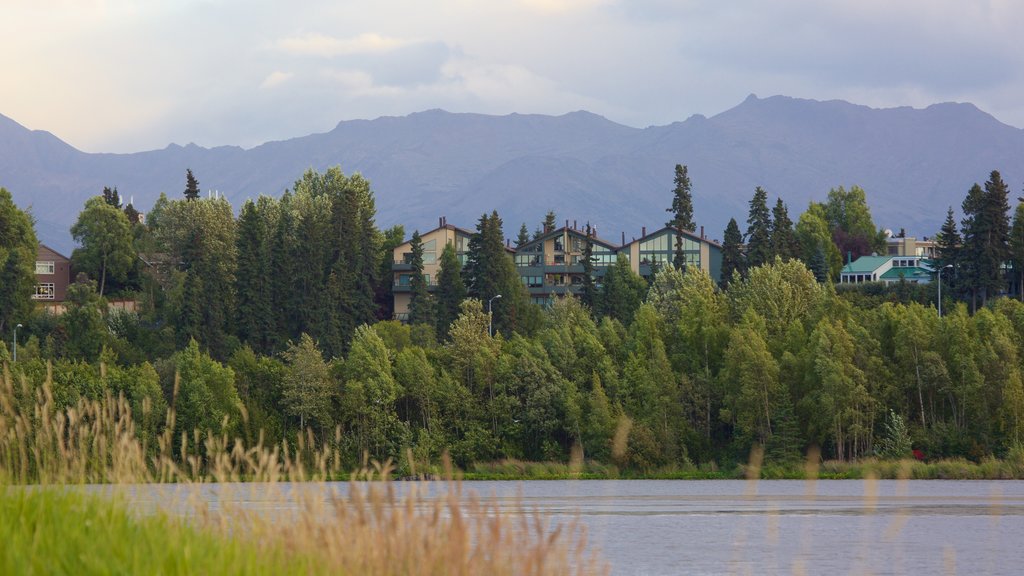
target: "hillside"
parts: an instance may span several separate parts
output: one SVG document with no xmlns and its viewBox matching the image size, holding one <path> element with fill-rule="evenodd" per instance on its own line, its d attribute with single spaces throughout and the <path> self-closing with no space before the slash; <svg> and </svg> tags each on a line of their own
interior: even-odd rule
<svg viewBox="0 0 1024 576">
<path fill-rule="evenodd" d="M 748 200 L 757 184 L 787 202 L 794 220 L 810 200 L 823 199 L 830 187 L 857 184 L 865 188 L 877 224 L 923 236 L 936 232 L 949 205 L 957 209 L 971 183 L 985 181 L 990 170 L 999 169 L 1016 194 L 1024 178 L 1024 131 L 1006 125 L 969 104 L 937 104 L 924 109 L 874 109 L 841 101 L 822 102 L 778 96 L 761 99 L 752 95 L 739 105 L 713 117 L 696 116 L 670 125 L 635 129 L 583 111 L 559 116 L 457 114 L 434 110 L 404 116 L 342 122 L 329 132 L 268 143 L 253 148 L 180 146 L 130 154 L 89 154 L 78 151 L 48 132 L 31 131 L 0 115 L 0 184 L 11 191 L 19 205 L 32 208 L 41 240 L 68 253 L 72 248 L 69 229 L 85 200 L 111 185 L 145 211 L 162 191 L 175 196 L 184 188 L 184 170 L 191 167 L 205 190 L 218 190 L 236 206 L 260 194 L 279 194 L 307 169 L 340 165 L 346 173 L 360 172 L 371 181 L 376 195 L 380 227 L 402 222 L 408 230 L 431 228 L 442 214 L 450 221 L 471 229 L 481 213 L 497 208 L 504 220 L 506 235 L 513 237 L 524 220 L 532 231 L 548 209 L 581 224 L 589 219 L 608 239 L 639 236 L 641 226 L 656 227 L 666 222 L 674 164 L 688 164 L 693 183 L 696 218 L 710 237 L 719 238 L 730 216 L 745 224 Z"/>
</svg>

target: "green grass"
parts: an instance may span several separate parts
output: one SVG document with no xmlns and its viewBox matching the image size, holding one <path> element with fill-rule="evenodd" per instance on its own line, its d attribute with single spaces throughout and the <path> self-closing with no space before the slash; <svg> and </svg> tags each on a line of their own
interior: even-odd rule
<svg viewBox="0 0 1024 576">
<path fill-rule="evenodd" d="M 311 559 L 304 562 L 278 548 L 262 546 L 202 530 L 160 513 L 144 516 L 131 515 L 124 505 L 112 498 L 86 495 L 73 488 L 47 487 L 0 487 L 0 573 L 25 575 L 42 574 L 159 574 L 167 575 L 216 574 L 303 574 L 321 572 Z"/>
</svg>

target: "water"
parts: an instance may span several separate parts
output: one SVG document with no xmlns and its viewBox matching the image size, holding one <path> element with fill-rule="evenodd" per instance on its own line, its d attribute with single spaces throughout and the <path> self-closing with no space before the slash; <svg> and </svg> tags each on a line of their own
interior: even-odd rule
<svg viewBox="0 0 1024 576">
<path fill-rule="evenodd" d="M 592 481 L 463 482 L 464 493 L 472 491 L 502 508 L 533 507 L 557 521 L 578 517 L 587 527 L 589 540 L 611 563 L 614 574 L 1024 574 L 1024 481 L 758 481 Z M 281 513 L 294 508 L 294 494 L 304 490 L 323 490 L 323 485 L 280 485 L 275 496 L 250 486 L 204 486 L 200 497 L 216 510 L 222 497 L 245 508 Z M 136 487 L 130 498 L 142 509 L 175 501 L 167 486 Z M 343 495 L 348 485 L 339 482 L 328 487 Z M 444 494 L 444 484 L 432 484 L 431 494 Z"/>
</svg>

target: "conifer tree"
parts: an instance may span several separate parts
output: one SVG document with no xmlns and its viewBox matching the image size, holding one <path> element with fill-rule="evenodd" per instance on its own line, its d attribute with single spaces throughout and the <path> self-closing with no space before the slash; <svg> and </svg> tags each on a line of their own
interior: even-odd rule
<svg viewBox="0 0 1024 576">
<path fill-rule="evenodd" d="M 238 264 L 236 278 L 237 314 L 235 325 L 239 339 L 264 355 L 273 352 L 275 326 L 274 317 L 272 254 L 273 233 L 276 228 L 278 204 L 274 198 L 261 196 L 257 202 L 247 201 L 243 207 L 238 220 L 237 239 Z"/>
<path fill-rule="evenodd" d="M 673 196 L 671 207 L 665 210 L 674 216 L 665 225 L 677 229 L 691 231 L 695 230 L 693 203 L 692 198 L 691 183 L 688 173 L 688 169 L 686 165 L 676 164 L 675 169 Z"/>
<path fill-rule="evenodd" d="M 588 221 L 585 229 L 586 237 L 582 256 L 583 278 L 579 296 L 582 303 L 593 310 L 598 296 L 598 291 L 593 277 L 594 273 L 593 240 L 593 231 Z"/>
<path fill-rule="evenodd" d="M 630 324 L 636 311 L 640 306 L 648 290 L 647 283 L 640 276 L 633 272 L 628 261 L 624 255 L 620 253 L 615 264 L 606 270 L 602 286 L 599 307 L 601 316 L 610 317 L 619 321 L 626 325 Z"/>
<path fill-rule="evenodd" d="M 1005 285 L 1005 279 L 1002 274 L 1002 266 L 1009 256 L 1008 188 L 997 171 L 992 171 L 983 189 L 976 184 L 972 187 L 963 203 L 964 220 L 962 224 L 963 242 L 963 256 L 961 277 L 971 294 L 972 310 L 977 310 L 979 296 L 983 306 L 989 297 L 999 293 Z"/>
<path fill-rule="evenodd" d="M 200 195 L 199 182 L 194 176 L 190 168 L 186 171 L 186 186 L 184 193 L 186 200 L 193 201 L 198 199 Z"/>
<path fill-rule="evenodd" d="M 734 273 L 738 272 L 741 276 L 745 274 L 746 270 L 746 263 L 743 248 L 742 236 L 735 219 L 731 218 L 724 232 L 722 248 L 722 259 L 721 278 L 717 280 L 722 287 L 726 287 L 732 282 Z"/>
<path fill-rule="evenodd" d="M 767 204 L 767 192 L 758 186 L 749 204 L 750 208 L 748 219 L 748 227 L 746 235 L 746 249 L 747 267 L 752 268 L 762 265 L 772 260 L 771 232 L 772 228 L 771 216 Z"/>
<path fill-rule="evenodd" d="M 424 274 L 424 265 L 423 256 L 424 252 L 422 240 L 417 229 L 413 234 L 410 242 L 412 273 L 410 285 L 409 323 L 435 325 L 434 307 Z"/>
<path fill-rule="evenodd" d="M 461 304 L 466 295 L 466 291 L 461 272 L 462 268 L 453 244 L 447 243 L 442 251 L 437 281 L 437 304 L 436 317 L 438 340 L 444 340 L 447 336 L 449 327 L 459 315 Z"/>
<path fill-rule="evenodd" d="M 944 269 L 948 266 L 952 266 L 948 273 L 944 273 L 942 279 L 946 286 L 957 288 L 960 271 L 960 254 L 962 247 L 962 240 L 955 221 L 952 207 L 950 206 L 947 212 L 947 216 L 936 239 L 937 260 L 936 265 L 938 270 Z"/>
<path fill-rule="evenodd" d="M 107 204 L 117 209 L 122 209 L 122 202 L 116 187 L 112 189 L 105 186 L 102 193 L 102 197 Z"/>
<path fill-rule="evenodd" d="M 779 197 L 772 211 L 771 242 L 771 248 L 772 256 L 778 256 L 786 260 L 798 258 L 800 253 L 800 246 L 795 234 L 792 221 L 788 213 L 788 208 Z"/>
<path fill-rule="evenodd" d="M 516 249 L 521 247 L 530 241 L 530 237 L 529 232 L 525 223 L 522 224 L 517 237 L 516 244 Z"/>
<path fill-rule="evenodd" d="M 551 209 L 546 215 L 542 225 L 543 233 L 546 234 L 555 230 L 557 226 L 556 223 L 556 216 L 555 212 Z"/>
<path fill-rule="evenodd" d="M 1010 250 L 1010 257 L 1016 277 L 1016 287 L 1019 299 L 1024 303 L 1024 201 L 1019 201 L 1014 214 L 1011 227 L 1009 244 Z"/>
</svg>

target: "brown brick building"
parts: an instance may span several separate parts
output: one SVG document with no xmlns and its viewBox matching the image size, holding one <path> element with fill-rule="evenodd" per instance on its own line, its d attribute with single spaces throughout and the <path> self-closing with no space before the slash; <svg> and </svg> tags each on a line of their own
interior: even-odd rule
<svg viewBox="0 0 1024 576">
<path fill-rule="evenodd" d="M 42 304 L 54 312 L 59 313 L 63 311 L 67 288 L 70 283 L 70 259 L 45 245 L 41 244 L 38 247 L 35 267 L 36 285 L 32 299 Z"/>
</svg>

